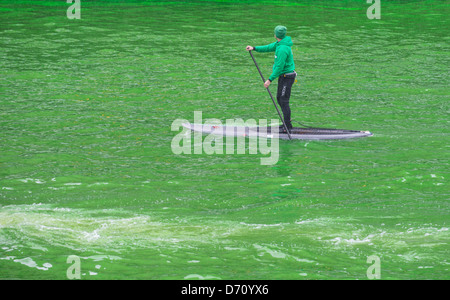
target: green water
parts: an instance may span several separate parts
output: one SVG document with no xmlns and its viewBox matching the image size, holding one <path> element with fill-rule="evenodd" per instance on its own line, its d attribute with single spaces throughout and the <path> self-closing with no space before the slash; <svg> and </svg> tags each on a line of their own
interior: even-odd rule
<svg viewBox="0 0 450 300">
<path fill-rule="evenodd" d="M 448 135 L 449 87 L 449 5 L 447 1 L 382 1 L 381 19 L 368 20 L 366 1 L 321 1 L 226 3 L 200 2 L 190 3 L 81 1 L 81 20 L 68 20 L 66 1 L 1 1 L 0 12 L 0 279 L 66 279 L 69 255 L 80 257 L 81 279 L 367 279 L 368 257 L 374 255 L 380 258 L 381 279 L 449 279 Z M 170 129 L 175 118 L 193 121 L 194 111 L 202 111 L 203 118 L 277 119 L 276 112 L 245 46 L 273 43 L 273 27 L 284 24 L 294 42 L 293 51 L 299 77 L 291 93 L 293 119 L 315 126 L 370 130 L 375 135 L 364 139 L 325 141 L 279 141 L 279 161 L 273 165 L 260 165 L 261 154 L 172 154 L 171 141 L 178 132 Z M 254 53 L 265 76 L 270 76 L 273 54 Z"/>
</svg>

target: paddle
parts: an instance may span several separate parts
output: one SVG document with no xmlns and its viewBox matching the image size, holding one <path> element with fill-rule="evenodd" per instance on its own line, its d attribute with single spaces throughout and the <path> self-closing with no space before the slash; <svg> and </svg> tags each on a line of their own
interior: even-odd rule
<svg viewBox="0 0 450 300">
<path fill-rule="evenodd" d="M 290 133 L 285 123 L 284 119 L 283 119 L 274 99 L 269 89 L 269 87 L 267 87 L 267 90 L 277 111 L 280 118 L 287 133 L 290 140 L 292 140 Z M 253 55 L 251 49 L 249 52 L 261 77 L 264 83 L 265 81 L 265 80 L 261 71 L 260 70 L 258 65 Z"/>
</svg>

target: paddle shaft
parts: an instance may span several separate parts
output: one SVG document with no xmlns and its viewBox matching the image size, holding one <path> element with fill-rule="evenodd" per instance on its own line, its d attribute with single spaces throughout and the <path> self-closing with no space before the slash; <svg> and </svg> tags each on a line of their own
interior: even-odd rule
<svg viewBox="0 0 450 300">
<path fill-rule="evenodd" d="M 288 129 L 286 124 L 280 112 L 272 95 L 270 91 L 269 87 L 267 87 L 267 90 L 269 94 L 276 109 L 280 119 L 281 120 L 286 131 L 290 140 L 292 139 L 290 133 L 289 129 Z M 253 55 L 251 49 L 249 52 L 259 73 L 261 77 L 263 82 L 265 83 L 265 80 L 263 75 Z"/>
</svg>

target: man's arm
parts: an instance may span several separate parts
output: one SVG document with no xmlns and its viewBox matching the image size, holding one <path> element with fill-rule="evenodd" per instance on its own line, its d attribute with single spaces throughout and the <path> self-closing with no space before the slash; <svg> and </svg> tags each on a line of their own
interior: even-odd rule
<svg viewBox="0 0 450 300">
<path fill-rule="evenodd" d="M 276 42 L 263 46 L 258 46 L 254 47 L 254 50 L 258 52 L 274 52 L 276 50 L 276 46 L 277 42 Z"/>
<path fill-rule="evenodd" d="M 248 45 L 246 48 L 247 51 L 251 51 L 254 50 L 258 52 L 272 52 L 276 50 L 276 46 L 277 42 L 275 42 L 265 46 L 259 46 L 255 47 Z M 265 81 L 264 86 L 266 88 L 268 88 L 271 83 L 273 79 L 271 79 Z M 282 69 L 284 65 L 282 66 L 281 67 L 281 71 Z M 279 76 L 278 74 L 277 78 Z"/>
<path fill-rule="evenodd" d="M 273 68 L 273 71 L 269 78 L 270 82 L 274 80 L 281 75 L 285 65 L 287 56 L 288 53 L 286 51 L 282 51 L 286 49 L 281 49 L 276 53 L 276 57 Z"/>
<path fill-rule="evenodd" d="M 255 47 L 251 46 L 247 46 L 246 49 L 248 51 L 255 50 L 253 51 L 262 52 L 274 52 L 276 50 L 276 46 L 277 42 L 276 42 L 263 46 L 257 46 Z"/>
</svg>

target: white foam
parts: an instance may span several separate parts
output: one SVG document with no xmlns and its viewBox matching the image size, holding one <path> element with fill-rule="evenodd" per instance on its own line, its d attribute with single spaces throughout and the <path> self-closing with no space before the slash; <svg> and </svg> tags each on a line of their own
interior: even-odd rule
<svg viewBox="0 0 450 300">
<path fill-rule="evenodd" d="M 221 279 L 221 278 L 209 275 L 204 276 L 197 274 L 190 274 L 186 276 L 185 275 L 184 279 L 197 279 L 204 280 L 217 279 Z"/>
<path fill-rule="evenodd" d="M 113 260 L 121 260 L 122 258 L 118 256 L 106 255 L 91 255 L 93 256 L 82 257 L 85 259 L 90 259 L 96 262 L 106 260 L 106 259 Z M 99 266 L 100 268 L 100 265 L 98 265 L 95 267 Z"/>
<path fill-rule="evenodd" d="M 28 183 L 29 181 L 39 184 L 43 184 L 46 182 L 40 179 L 28 178 L 24 178 L 26 179 L 20 179 L 18 180 L 24 183 Z"/>
<path fill-rule="evenodd" d="M 88 185 L 88 187 L 103 185 L 107 185 L 110 183 L 106 182 L 98 182 Z M 81 186 L 81 183 L 80 184 Z"/>
<path fill-rule="evenodd" d="M 14 259 L 14 262 L 18 262 L 29 267 L 39 269 L 37 270 L 42 270 L 46 271 L 53 266 L 49 263 L 44 263 L 42 267 L 38 266 L 38 265 L 32 258 L 28 257 L 21 259 Z"/>
</svg>

